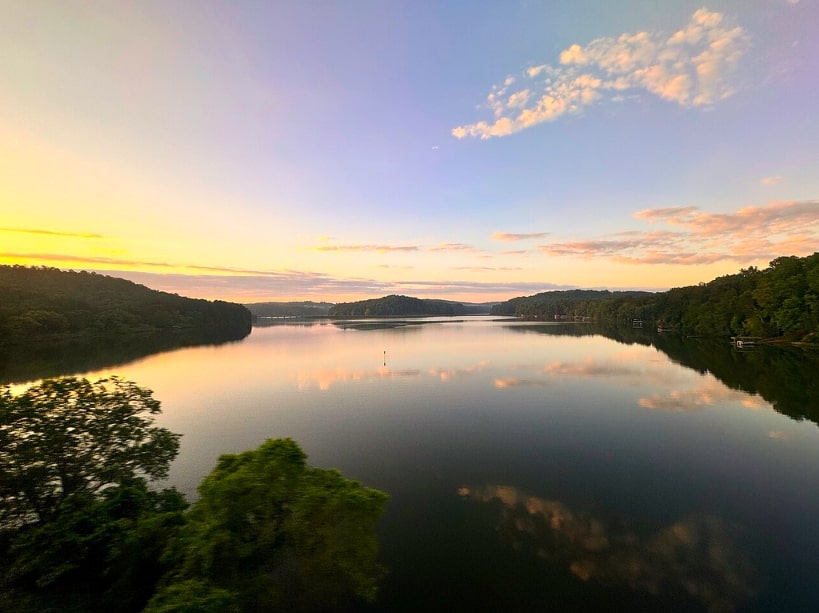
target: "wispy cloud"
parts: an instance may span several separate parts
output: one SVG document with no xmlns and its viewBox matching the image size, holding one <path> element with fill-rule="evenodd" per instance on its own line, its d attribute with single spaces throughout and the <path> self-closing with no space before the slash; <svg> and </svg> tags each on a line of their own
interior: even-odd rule
<svg viewBox="0 0 819 613">
<path fill-rule="evenodd" d="M 544 282 L 443 281 L 420 279 L 401 281 L 387 281 L 365 278 L 339 278 L 320 272 L 285 270 L 256 270 L 240 268 L 186 265 L 163 262 L 51 254 L 28 254 L 0 252 L 0 261 L 21 262 L 42 262 L 68 269 L 87 270 L 131 280 L 159 290 L 202 298 L 226 298 L 243 301 L 277 300 L 283 297 L 302 298 L 320 297 L 332 300 L 339 296 L 368 298 L 397 293 L 421 296 L 436 296 L 454 298 L 460 295 L 473 296 L 485 296 L 489 299 L 506 298 L 511 295 L 528 294 L 557 289 L 571 289 L 577 286 Z"/>
<path fill-rule="evenodd" d="M 511 271 L 522 270 L 522 267 L 512 267 L 474 266 L 461 266 L 457 267 L 454 267 L 454 270 L 461 270 L 473 272 L 480 272 L 503 271 Z"/>
<path fill-rule="evenodd" d="M 700 265 L 726 260 L 742 262 L 769 260 L 782 255 L 808 255 L 814 252 L 819 244 L 819 201 L 776 201 L 764 206 L 749 206 L 730 213 L 710 213 L 695 207 L 686 207 L 647 209 L 634 214 L 635 219 L 666 225 L 668 229 L 652 231 L 629 231 L 597 239 L 543 244 L 537 247 L 547 255 L 589 258 L 607 258 L 624 263 Z"/>
<path fill-rule="evenodd" d="M 476 251 L 475 248 L 467 244 L 461 243 L 441 243 L 428 249 L 433 252 L 440 251 L 465 251 L 472 252 Z"/>
<path fill-rule="evenodd" d="M 323 252 L 374 252 L 378 253 L 397 252 L 414 252 L 419 250 L 419 247 L 415 245 L 397 245 L 375 244 L 359 244 L 355 245 L 320 245 L 312 248 L 313 250 Z"/>
<path fill-rule="evenodd" d="M 545 232 L 527 233 L 518 233 L 496 232 L 492 234 L 492 240 L 507 242 L 515 242 L 524 240 L 537 239 L 546 237 L 549 234 Z"/>
<path fill-rule="evenodd" d="M 765 177 L 760 180 L 760 184 L 766 186 L 770 186 L 778 184 L 783 180 L 783 177 L 779 175 L 774 175 L 776 176 L 771 176 Z"/>
<path fill-rule="evenodd" d="M 750 46 L 750 40 L 743 28 L 731 25 L 723 15 L 703 8 L 696 11 L 684 27 L 672 34 L 646 31 L 596 39 L 584 46 L 574 44 L 559 53 L 559 66 L 544 64 L 530 67 L 521 75 L 507 77 L 501 84 L 492 86 L 485 105 L 494 118 L 452 128 L 451 134 L 457 138 L 476 137 L 483 139 L 506 136 L 545 122 L 553 121 L 565 115 L 578 113 L 585 107 L 604 100 L 621 100 L 625 91 L 644 91 L 687 108 L 707 107 L 733 94 L 732 76 L 740 60 Z"/>
<path fill-rule="evenodd" d="M 82 233 L 64 232 L 42 229 L 20 228 L 15 228 L 1 227 L 0 232 L 49 236 L 56 237 L 72 238 L 91 239 L 102 239 L 107 237 L 94 233 Z"/>
</svg>

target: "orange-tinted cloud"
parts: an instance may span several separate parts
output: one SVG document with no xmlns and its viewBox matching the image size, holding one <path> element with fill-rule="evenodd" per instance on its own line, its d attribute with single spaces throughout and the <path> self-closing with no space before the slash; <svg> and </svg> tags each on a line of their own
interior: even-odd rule
<svg viewBox="0 0 819 613">
<path fill-rule="evenodd" d="M 769 260 L 784 254 L 803 256 L 813 253 L 819 245 L 819 201 L 776 201 L 764 206 L 748 206 L 732 213 L 710 213 L 695 207 L 683 207 L 648 209 L 635 213 L 634 218 L 651 223 L 662 223 L 668 226 L 667 230 L 621 232 L 601 239 L 549 243 L 537 246 L 543 253 L 555 256 L 569 256 L 585 258 L 609 258 L 618 262 L 633 264 L 661 264 L 702 265 L 724 260 L 734 260 L 740 262 Z"/>
<path fill-rule="evenodd" d="M 41 235 L 68 238 L 95 239 L 102 239 L 107 237 L 94 233 L 82 233 L 62 232 L 43 229 L 17 228 L 7 228 L 0 228 L 0 232 L 24 234 Z"/>
<path fill-rule="evenodd" d="M 546 237 L 549 234 L 545 232 L 527 233 L 518 233 L 496 232 L 492 234 L 492 239 L 497 241 L 512 242 Z"/>
<path fill-rule="evenodd" d="M 396 252 L 412 252 L 419 251 L 419 247 L 414 245 L 403 246 L 397 245 L 373 244 L 360 244 L 358 245 L 321 245 L 313 248 L 313 250 L 323 252 L 375 252 L 379 253 Z"/>
<path fill-rule="evenodd" d="M 463 243 L 441 243 L 433 247 L 429 248 L 429 251 L 475 251 L 474 247 Z"/>
</svg>

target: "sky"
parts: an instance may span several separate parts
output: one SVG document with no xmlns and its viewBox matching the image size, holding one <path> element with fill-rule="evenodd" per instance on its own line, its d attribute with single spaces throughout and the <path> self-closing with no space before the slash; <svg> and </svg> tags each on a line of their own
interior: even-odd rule
<svg viewBox="0 0 819 613">
<path fill-rule="evenodd" d="M 661 290 L 703 282 L 787 255 L 805 256 L 819 250 L 819 3 L 815 0 L 542 0 L 159 1 L 0 0 L 0 263 L 99 271 L 185 296 L 246 302 L 301 300 L 351 301 L 393 294 L 481 302 L 568 288 Z"/>
</svg>

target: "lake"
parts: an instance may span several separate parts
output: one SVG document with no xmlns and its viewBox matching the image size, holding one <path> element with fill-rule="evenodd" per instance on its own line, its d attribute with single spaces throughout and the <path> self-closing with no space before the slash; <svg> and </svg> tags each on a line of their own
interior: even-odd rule
<svg viewBox="0 0 819 613">
<path fill-rule="evenodd" d="M 630 330 L 623 338 L 601 335 L 591 326 L 477 318 L 378 321 L 289 323 L 257 328 L 242 342 L 164 352 L 123 365 L 82 374 L 93 378 L 115 373 L 151 389 L 164 406 L 159 424 L 184 435 L 169 481 L 193 499 L 196 486 L 221 454 L 255 448 L 267 438 L 292 437 L 300 443 L 314 466 L 338 468 L 347 476 L 388 492 L 391 498 L 379 527 L 383 561 L 390 571 L 373 611 L 532 610 L 819 611 L 819 427 L 809 418 L 818 412 L 816 354 L 763 347 L 741 353 L 727 343 L 650 336 L 648 330 Z"/>
</svg>

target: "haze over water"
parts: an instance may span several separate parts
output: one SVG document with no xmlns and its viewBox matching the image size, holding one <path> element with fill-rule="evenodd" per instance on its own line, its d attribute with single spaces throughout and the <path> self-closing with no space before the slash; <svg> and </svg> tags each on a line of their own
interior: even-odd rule
<svg viewBox="0 0 819 613">
<path fill-rule="evenodd" d="M 346 475 L 388 492 L 391 498 L 380 528 L 383 558 L 389 570 L 376 610 L 441 610 L 495 607 L 517 610 L 551 607 L 561 610 L 696 610 L 809 611 L 819 606 L 815 586 L 819 533 L 814 520 L 819 514 L 819 430 L 813 421 L 796 421 L 775 411 L 763 397 L 727 387 L 711 373 L 692 371 L 651 346 L 618 342 L 601 336 L 573 336 L 584 327 L 472 318 L 421 321 L 325 323 L 257 328 L 243 342 L 168 352 L 88 376 L 114 372 L 151 389 L 164 406 L 160 424 L 183 434 L 181 451 L 169 480 L 189 496 L 220 454 L 254 448 L 266 438 L 293 437 L 303 446 L 313 465 L 339 468 Z"/>
</svg>

